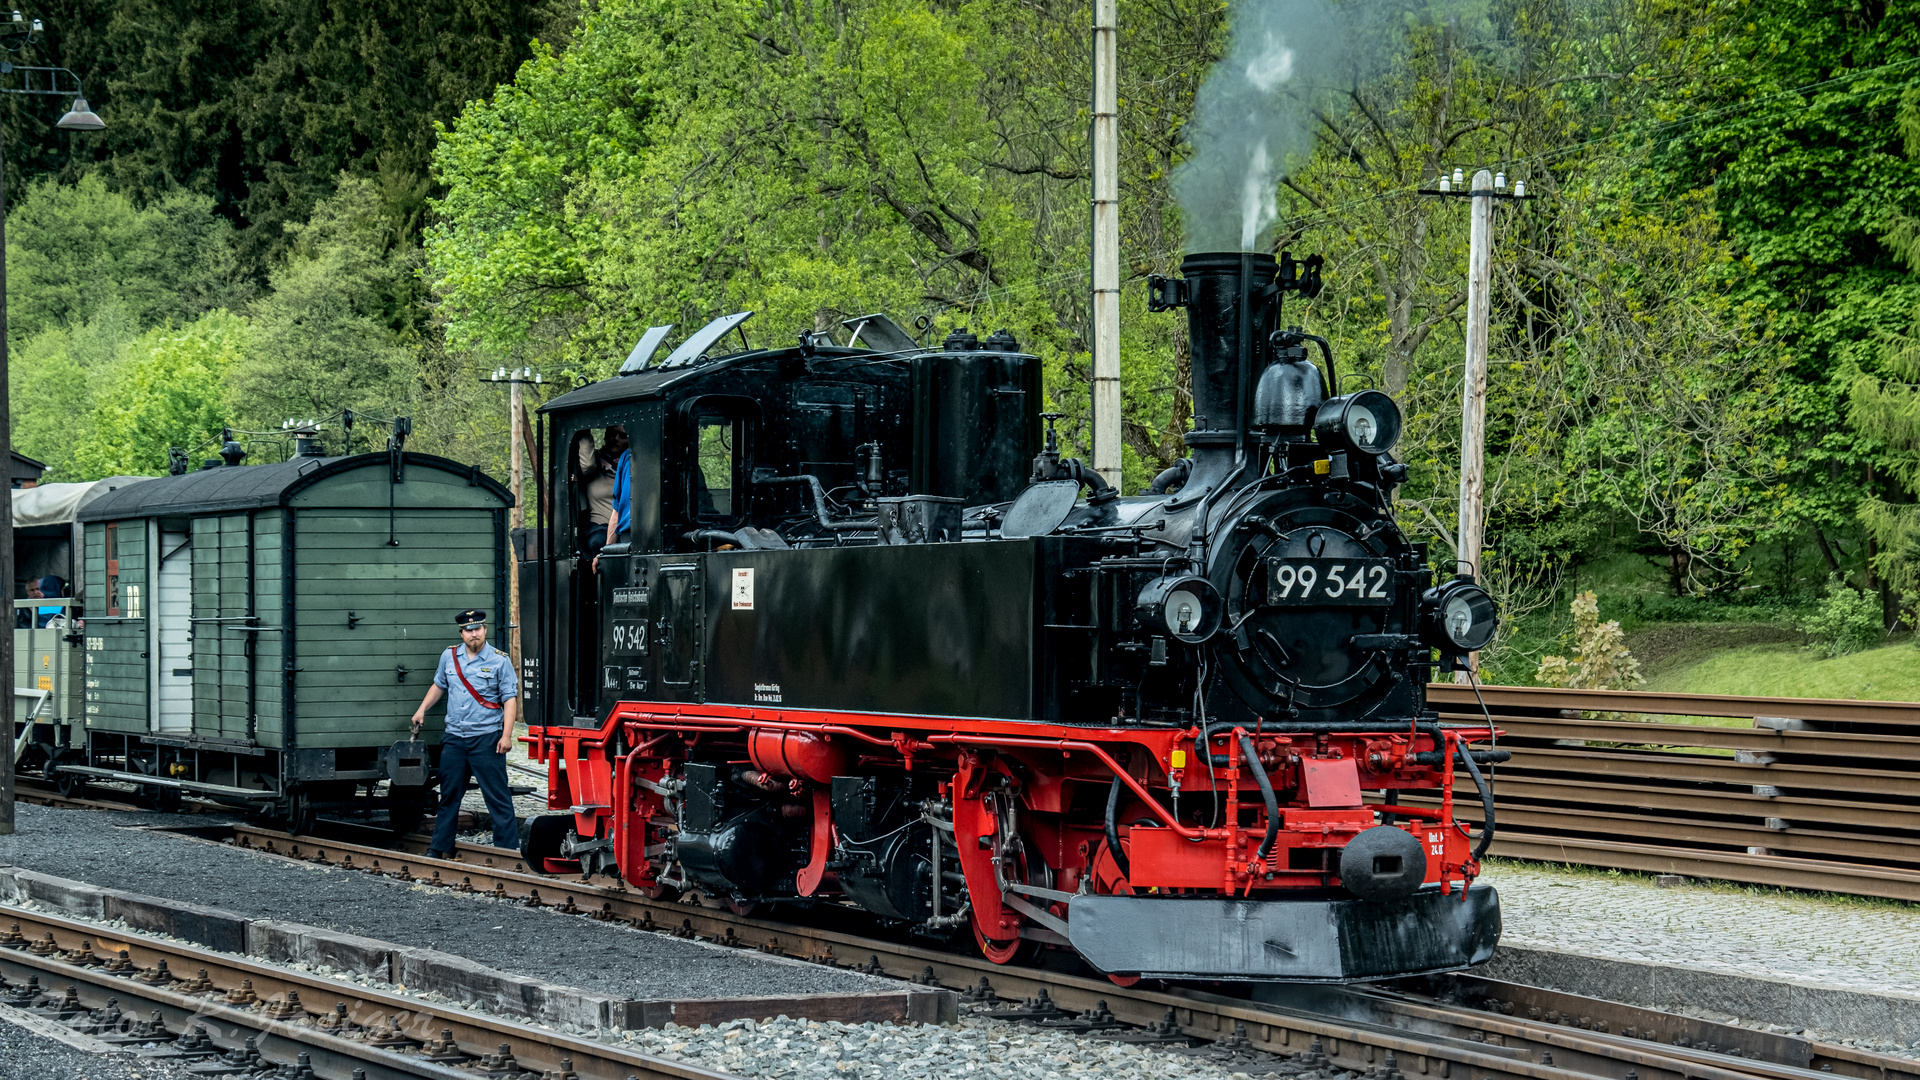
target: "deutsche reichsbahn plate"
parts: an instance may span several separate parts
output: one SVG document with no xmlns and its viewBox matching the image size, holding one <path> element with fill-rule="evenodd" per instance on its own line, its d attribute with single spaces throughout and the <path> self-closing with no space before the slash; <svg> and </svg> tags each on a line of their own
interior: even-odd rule
<svg viewBox="0 0 1920 1080">
<path fill-rule="evenodd" d="M 1270 560 L 1266 603 L 1280 606 L 1384 606 L 1391 603 L 1393 575 L 1389 559 L 1275 558 Z"/>
</svg>

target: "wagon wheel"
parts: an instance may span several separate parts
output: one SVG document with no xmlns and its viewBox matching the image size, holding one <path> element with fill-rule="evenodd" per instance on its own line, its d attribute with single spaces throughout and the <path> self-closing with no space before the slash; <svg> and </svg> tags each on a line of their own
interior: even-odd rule
<svg viewBox="0 0 1920 1080">
<path fill-rule="evenodd" d="M 161 813 L 176 813 L 180 810 L 183 794 L 179 788 L 155 784 L 139 786 L 136 798 L 141 805 Z M 159 776 L 158 762 L 136 761 L 132 763 L 133 769 L 144 775 Z"/>
<path fill-rule="evenodd" d="M 284 814 L 286 829 L 292 835 L 304 835 L 312 832 L 317 822 L 317 811 L 311 795 L 303 789 L 295 788 L 286 796 Z"/>
<path fill-rule="evenodd" d="M 387 810 L 389 829 L 396 836 L 410 835 L 417 830 L 423 821 L 432 802 L 432 795 L 427 787 L 423 785 L 410 787 L 389 785 L 384 801 Z"/>
<path fill-rule="evenodd" d="M 60 769 L 60 758 L 49 758 L 42 771 L 44 779 L 53 784 L 61 797 L 69 799 L 80 798 L 86 791 L 86 778 L 78 774 L 66 772 Z"/>
<path fill-rule="evenodd" d="M 142 788 L 142 801 L 157 812 L 170 814 L 179 813 L 183 802 L 183 793 L 179 788 L 157 787 Z"/>
</svg>

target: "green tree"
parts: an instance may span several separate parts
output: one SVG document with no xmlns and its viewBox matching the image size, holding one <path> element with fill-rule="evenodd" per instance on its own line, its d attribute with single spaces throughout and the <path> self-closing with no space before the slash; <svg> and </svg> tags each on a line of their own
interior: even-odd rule
<svg viewBox="0 0 1920 1080">
<path fill-rule="evenodd" d="M 60 111 L 48 99 L 8 96 L 0 108 L 9 178 L 102 173 L 112 186 L 148 206 L 180 187 L 209 198 L 241 228 L 243 263 L 260 280 L 288 240 L 281 226 L 300 223 L 329 194 L 342 170 L 379 182 L 384 211 L 403 229 L 418 232 L 428 193 L 426 178 L 436 121 L 451 120 L 465 103 L 511 78 L 535 35 L 562 36 L 578 6 L 569 0 L 514 0 L 501 4 L 462 0 L 299 0 L 289 3 L 236 0 L 56 0 L 36 12 L 49 27 L 44 42 L 27 55 L 26 63 L 63 65 L 82 75 L 91 101 L 110 124 L 106 131 L 75 136 L 51 128 Z"/>
<path fill-rule="evenodd" d="M 566 54 L 542 53 L 492 99 L 476 103 L 444 134 L 435 163 L 448 192 L 427 246 L 455 348 L 549 359 L 596 377 L 610 371 L 648 322 L 698 323 L 726 310 L 757 309 L 756 333 L 781 338 L 872 310 L 942 310 L 948 324 L 991 320 L 1043 345 L 1059 335 L 1054 314 L 1019 285 L 1034 276 L 1034 223 L 996 178 L 1003 145 L 991 109 L 993 73 L 1016 67 L 1012 9 L 992 2 L 932 7 L 906 0 L 876 0 L 800 11 L 729 0 L 617 0 L 593 12 Z"/>
<path fill-rule="evenodd" d="M 1884 337 L 1903 328 L 1920 297 L 1920 285 L 1883 238 L 1893 217 L 1920 213 L 1920 162 L 1905 154 L 1896 115 L 1903 97 L 1920 84 L 1920 21 L 1911 3 L 1826 4 L 1811 0 L 1716 0 L 1704 8 L 1713 19 L 1716 62 L 1700 79 L 1672 86 L 1650 105 L 1648 128 L 1660 151 L 1652 178 L 1684 190 L 1710 186 L 1733 249 L 1751 267 L 1738 286 L 1739 300 L 1770 310 L 1775 346 L 1788 366 L 1776 394 L 1781 414 L 1769 452 L 1785 461 L 1781 529 L 1811 531 L 1831 571 L 1844 576 L 1860 568 L 1839 545 L 1840 535 L 1851 533 L 1860 501 L 1891 496 L 1890 464 L 1878 439 L 1847 424 L 1846 396 L 1855 371 L 1874 371 Z"/>
<path fill-rule="evenodd" d="M 17 206 L 10 208 L 7 224 L 8 329 L 12 341 L 24 341 L 49 328 L 78 326 L 107 305 L 117 305 L 140 326 L 189 321 L 210 310 L 244 304 L 252 290 L 238 266 L 231 224 L 214 212 L 211 198 L 175 189 L 142 209 L 124 194 L 109 189 L 102 178 L 92 174 L 71 185 L 47 179 L 32 185 Z"/>
<path fill-rule="evenodd" d="M 125 345 L 141 334 L 141 328 L 118 301 L 108 297 L 86 322 L 72 327 L 49 326 L 12 351 L 9 368 L 13 447 L 49 465 L 45 480 L 63 482 L 89 478 L 76 464 L 76 453 L 94 441 L 95 397 L 101 386 L 115 376 Z"/>
<path fill-rule="evenodd" d="M 389 416 L 405 398 L 413 371 L 413 351 L 419 331 L 410 319 L 418 312 L 418 249 L 386 214 L 375 182 L 345 175 L 337 194 L 319 205 L 310 221 L 294 231 L 290 249 L 270 276 L 270 289 L 249 310 L 254 324 L 226 393 L 233 414 L 255 428 L 274 428 L 287 417 L 321 417 L 345 408 Z"/>
<path fill-rule="evenodd" d="M 1856 509 L 1861 523 L 1877 544 L 1873 566 L 1900 599 L 1910 621 L 1920 605 L 1920 505 L 1913 500 L 1920 494 L 1920 303 L 1911 309 L 1909 329 L 1885 335 L 1876 365 L 1846 364 L 1840 374 L 1847 391 L 1848 421 L 1859 440 L 1885 448 L 1881 457 L 1897 490 L 1867 494 Z M 1920 271 L 1920 215 L 1895 217 L 1885 240 L 1914 271 Z M 1909 93 L 1900 116 L 1909 154 L 1920 161 L 1920 91 Z"/>
<path fill-rule="evenodd" d="M 83 476 L 161 474 L 168 465 L 168 447 L 183 447 L 192 455 L 214 444 L 227 420 L 225 394 L 227 379 L 246 348 L 250 328 L 242 316 L 216 310 L 179 329 L 163 327 L 151 330 L 122 345 L 120 361 L 95 396 L 90 438 L 75 448 L 74 467 Z"/>
</svg>

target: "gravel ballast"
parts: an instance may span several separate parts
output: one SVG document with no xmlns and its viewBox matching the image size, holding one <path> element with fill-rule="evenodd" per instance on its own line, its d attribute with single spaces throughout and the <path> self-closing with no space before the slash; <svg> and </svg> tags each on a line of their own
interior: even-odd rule
<svg viewBox="0 0 1920 1080">
<path fill-rule="evenodd" d="M 414 947 L 440 949 L 483 965 L 560 984 L 640 1000 L 867 992 L 898 989 L 893 981 L 558 914 L 334 868 L 316 866 L 130 826 L 208 824 L 208 817 L 64 810 L 21 804 L 17 809 L 17 832 L 0 838 L 0 865 L 13 865 L 107 887 L 224 909 L 246 917 L 286 920 Z M 553 898 L 565 896 L 564 884 L 558 884 Z"/>
<path fill-rule="evenodd" d="M 33 1032 L 0 1018 L 0 1080 L 195 1080 L 185 1067 L 135 1057 L 131 1054 L 97 1055 Z"/>
<path fill-rule="evenodd" d="M 1260 1061 L 1213 1060 L 1215 1052 L 1204 1049 L 1183 1053 L 1161 1046 L 1130 1045 L 979 1017 L 963 1016 L 959 1022 L 937 1028 L 799 1021 L 783 1018 L 768 1022 L 738 1021 L 695 1029 L 673 1027 L 629 1033 L 628 1043 L 640 1051 L 735 1075 L 772 1080 L 961 1080 L 1014 1077 L 1024 1080 L 1074 1080 L 1093 1076 L 1105 1080 L 1231 1080 L 1255 1073 L 1311 1080 L 1359 1080 L 1356 1074 L 1263 1055 Z"/>
</svg>

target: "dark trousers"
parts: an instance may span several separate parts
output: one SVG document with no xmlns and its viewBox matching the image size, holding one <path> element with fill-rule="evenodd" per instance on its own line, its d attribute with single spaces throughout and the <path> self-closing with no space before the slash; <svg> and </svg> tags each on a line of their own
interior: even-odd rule
<svg viewBox="0 0 1920 1080">
<path fill-rule="evenodd" d="M 508 786 L 505 754 L 497 752 L 499 732 L 477 736 L 448 736 L 443 739 L 440 763 L 440 804 L 431 847 L 434 852 L 450 853 L 454 850 L 457 818 L 470 775 L 480 788 L 492 820 L 494 844 L 499 847 L 517 849 L 519 845 L 518 825 Z"/>
</svg>

